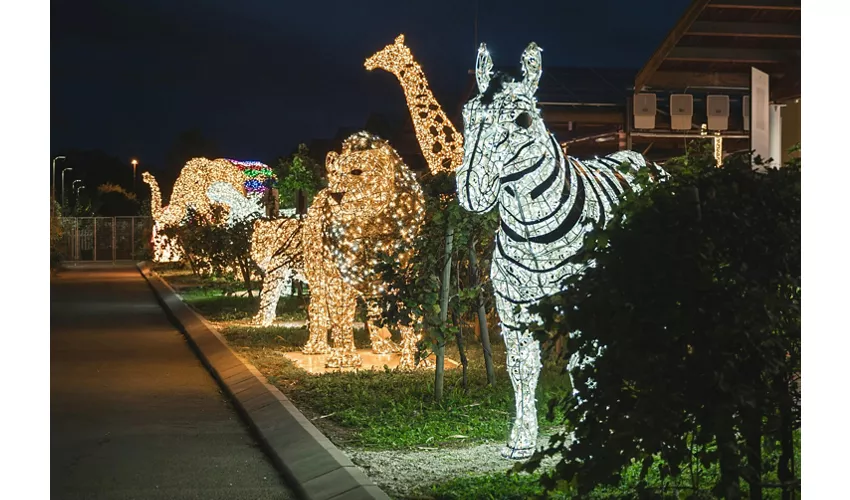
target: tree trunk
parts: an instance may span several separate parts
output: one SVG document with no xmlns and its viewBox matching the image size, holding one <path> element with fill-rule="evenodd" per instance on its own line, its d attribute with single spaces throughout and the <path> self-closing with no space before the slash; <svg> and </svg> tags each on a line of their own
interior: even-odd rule
<svg viewBox="0 0 850 500">
<path fill-rule="evenodd" d="M 721 417 L 723 421 L 719 423 L 717 434 L 717 444 L 719 455 L 720 479 L 715 492 L 717 496 L 729 500 L 739 500 L 741 497 L 740 493 L 739 474 L 739 459 L 737 451 L 737 445 L 735 437 L 735 431 L 731 415 Z"/>
<path fill-rule="evenodd" d="M 782 500 L 792 500 L 792 493 L 795 488 L 791 483 L 795 479 L 794 474 L 789 465 L 794 455 L 793 431 L 792 422 L 792 405 L 790 396 L 785 392 L 780 400 L 780 435 L 781 453 L 778 464 L 778 479 L 782 485 L 781 490 Z M 779 384 L 785 384 L 786 391 L 790 391 L 789 382 L 783 377 L 779 377 Z"/>
<path fill-rule="evenodd" d="M 480 333 L 480 339 L 482 346 L 488 383 L 491 386 L 495 385 L 495 375 L 492 357 L 492 353 L 489 336 L 485 305 L 483 295 L 479 289 L 477 295 L 477 310 L 478 322 Z M 470 272 L 472 281 L 471 286 L 478 288 L 481 282 L 479 273 L 477 257 L 473 243 L 469 246 Z"/>
<path fill-rule="evenodd" d="M 746 427 L 745 434 L 747 449 L 746 453 L 748 466 L 752 468 L 752 476 L 747 478 L 749 486 L 749 496 L 750 500 L 762 500 L 762 494 L 761 477 L 762 473 L 761 458 L 761 438 L 762 434 L 761 425 L 761 416 L 758 404 L 755 408 L 749 408 L 744 412 L 745 424 Z"/>
<path fill-rule="evenodd" d="M 457 329 L 455 335 L 459 351 L 459 355 L 462 368 L 462 385 L 465 390 L 468 388 L 468 360 L 465 351 L 465 349 L 460 324 L 458 320 L 456 311 L 452 308 L 452 320 L 454 325 Z"/>
<path fill-rule="evenodd" d="M 251 298 L 253 298 L 251 281 L 250 263 L 244 263 L 240 266 L 242 273 L 244 282 L 245 282 L 248 295 Z"/>
<path fill-rule="evenodd" d="M 448 308 L 451 272 L 453 239 L 454 228 L 449 220 L 447 224 L 445 242 L 445 261 L 441 285 L 440 304 L 440 325 L 444 332 L 447 322 Z M 437 348 L 435 353 L 436 357 L 435 380 L 435 401 L 442 401 L 443 391 L 445 350 L 445 342 L 444 334 L 441 332 L 438 339 Z"/>
</svg>

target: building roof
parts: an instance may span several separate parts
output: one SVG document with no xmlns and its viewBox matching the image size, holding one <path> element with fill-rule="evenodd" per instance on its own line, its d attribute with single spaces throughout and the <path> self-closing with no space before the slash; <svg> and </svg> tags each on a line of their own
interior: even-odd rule
<svg viewBox="0 0 850 500">
<path fill-rule="evenodd" d="M 549 66 L 544 66 L 536 97 L 539 103 L 543 105 L 547 103 L 574 103 L 589 104 L 598 103 L 624 105 L 632 87 L 637 70 L 626 68 L 555 67 Z M 515 78 L 519 77 L 518 69 L 513 67 L 496 67 L 494 70 L 512 74 Z M 474 80 L 474 74 L 470 77 Z"/>
<path fill-rule="evenodd" d="M 801 11 L 800 0 L 694 0 L 658 48 L 635 77 L 634 86 L 635 90 L 698 87 L 721 87 L 748 88 L 750 84 L 750 68 L 755 67 L 769 74 L 771 78 L 771 99 L 779 100 L 799 97 L 801 45 Z"/>
</svg>

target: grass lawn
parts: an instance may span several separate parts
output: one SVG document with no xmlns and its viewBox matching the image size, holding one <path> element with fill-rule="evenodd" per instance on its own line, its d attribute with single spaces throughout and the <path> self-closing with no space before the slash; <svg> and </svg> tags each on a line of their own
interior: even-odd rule
<svg viewBox="0 0 850 500">
<path fill-rule="evenodd" d="M 434 372 L 430 370 L 407 372 L 378 371 L 344 372 L 310 375 L 283 356 L 284 352 L 298 350 L 308 338 L 306 327 L 254 327 L 247 323 L 258 310 L 259 298 L 232 295 L 241 285 L 197 278 L 175 266 L 156 270 L 182 295 L 183 299 L 216 325 L 231 347 L 250 362 L 297 405 L 300 410 L 342 450 L 393 451 L 410 451 L 414 457 L 417 450 L 457 450 L 489 443 L 503 443 L 508 435 L 513 411 L 513 391 L 505 369 L 505 347 L 497 332 L 490 332 L 497 380 L 495 386 L 487 386 L 480 342 L 470 330 L 465 331 L 464 339 L 469 360 L 468 387 L 463 388 L 460 369 L 445 371 L 444 400 L 436 404 L 433 399 Z M 542 493 L 537 475 L 505 475 L 512 462 L 504 461 L 504 468 L 490 473 L 456 474 L 452 477 L 434 475 L 431 482 L 393 493 L 396 498 L 471 499 L 512 499 L 529 498 Z M 550 433 L 559 430 L 545 417 L 547 401 L 569 390 L 569 380 L 557 366 L 545 364 L 538 386 L 538 414 L 541 432 Z M 636 464 L 623 471 L 619 486 L 598 487 L 590 497 L 596 499 L 633 498 L 640 466 Z M 282 297 L 277 308 L 278 321 L 291 322 L 306 320 L 307 298 Z M 358 348 L 367 348 L 371 345 L 364 328 L 355 328 L 355 343 Z M 447 357 L 459 361 L 458 347 L 453 342 L 447 346 Z M 777 453 L 765 455 L 764 465 L 775 467 Z M 764 489 L 765 498 L 779 498 L 779 489 Z M 799 435 L 797 431 L 796 469 L 799 476 Z M 657 472 L 649 475 L 650 484 L 660 484 Z M 776 482 L 774 472 L 766 474 L 768 482 Z"/>
<path fill-rule="evenodd" d="M 492 387 L 487 386 L 482 357 L 470 354 L 468 389 L 462 387 L 461 370 L 446 370 L 443 401 L 439 404 L 433 402 L 434 371 L 430 370 L 407 372 L 380 371 L 344 372 L 310 375 L 282 356 L 281 352 L 299 349 L 307 339 L 307 329 L 278 327 L 260 328 L 233 326 L 221 330 L 231 347 L 249 360 L 306 413 L 315 418 L 314 423 L 338 444 L 376 449 L 452 446 L 505 439 L 509 430 L 513 405 L 513 391 L 505 371 L 503 351 L 495 354 L 497 366 L 497 385 Z M 547 367 L 541 378 L 541 396 L 547 399 L 555 393 L 568 389 L 555 367 Z M 369 348 L 370 342 L 364 329 L 355 329 L 355 344 L 360 348 Z M 458 360 L 456 348 L 447 349 L 449 357 Z M 481 350 L 480 344 L 469 344 L 468 351 Z M 544 430 L 552 425 L 541 416 L 541 425 Z M 492 340 L 494 346 L 501 340 L 497 338 Z"/>
</svg>

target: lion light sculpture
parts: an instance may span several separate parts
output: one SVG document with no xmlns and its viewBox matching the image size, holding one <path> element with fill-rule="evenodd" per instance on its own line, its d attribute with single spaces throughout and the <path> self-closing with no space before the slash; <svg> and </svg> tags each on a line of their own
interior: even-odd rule
<svg viewBox="0 0 850 500">
<path fill-rule="evenodd" d="M 343 141 L 341 153 L 331 152 L 327 155 L 328 187 L 319 193 L 308 211 L 303 230 L 304 266 L 305 276 L 310 285 L 309 325 L 310 337 L 303 349 L 305 353 L 330 353 L 327 365 L 331 367 L 356 367 L 362 363 L 354 347 L 352 326 L 357 297 L 365 299 L 369 315 L 368 322 L 373 351 L 379 354 L 401 350 L 400 369 L 413 368 L 416 337 L 411 327 L 399 325 L 402 336 L 401 346 L 396 346 L 373 324 L 380 314 L 375 298 L 387 292 L 381 277 L 375 270 L 381 255 L 392 256 L 400 267 L 406 266 L 412 254 L 412 245 L 424 219 L 424 200 L 422 192 L 412 173 L 388 142 L 366 132 L 359 132 Z M 333 341 L 333 349 L 327 345 L 328 331 Z"/>
<path fill-rule="evenodd" d="M 535 95 L 541 75 L 541 50 L 534 42 L 525 49 L 521 59 L 523 80 L 517 81 L 505 74 L 492 74 L 493 63 L 485 44 L 479 47 L 475 72 L 479 94 L 464 105 L 463 112 L 465 148 L 462 164 L 456 171 L 458 200 L 464 209 L 482 214 L 498 206 L 501 221 L 491 266 L 491 276 L 502 333 L 507 349 L 507 368 L 515 393 L 515 417 L 507 444 L 501 453 L 505 458 L 518 459 L 531 456 L 536 446 L 538 426 L 535 393 L 541 367 L 540 347 L 527 326 L 539 322 L 539 316 L 530 312 L 529 306 L 560 291 L 565 278 L 584 270 L 569 260 L 581 247 L 585 235 L 596 222 L 604 223 L 610 220 L 612 206 L 625 190 L 635 189 L 633 172 L 647 165 L 641 154 L 630 151 L 620 151 L 606 157 L 583 161 L 565 156 L 554 136 L 548 131 L 536 106 Z M 572 358 L 570 368 L 580 361 Z"/>
</svg>

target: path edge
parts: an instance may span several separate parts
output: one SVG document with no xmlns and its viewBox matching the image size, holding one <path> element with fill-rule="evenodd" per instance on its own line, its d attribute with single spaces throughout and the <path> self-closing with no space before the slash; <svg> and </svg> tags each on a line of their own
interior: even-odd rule
<svg viewBox="0 0 850 500">
<path fill-rule="evenodd" d="M 237 356 L 217 330 L 204 318 L 183 301 L 172 287 L 150 267 L 149 261 L 137 262 L 137 268 L 150 287 L 169 319 L 186 338 L 198 357 L 237 409 L 276 467 L 299 497 L 311 500 L 389 500 L 389 496 L 374 484 L 371 479 L 309 421 L 278 388 L 273 385 L 250 363 Z"/>
</svg>

